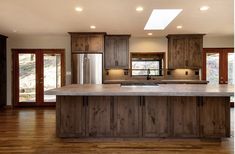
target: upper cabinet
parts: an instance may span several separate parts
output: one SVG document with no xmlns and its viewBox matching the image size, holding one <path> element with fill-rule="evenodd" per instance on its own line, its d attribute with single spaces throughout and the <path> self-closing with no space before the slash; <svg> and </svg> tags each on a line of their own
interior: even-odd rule
<svg viewBox="0 0 235 154">
<path fill-rule="evenodd" d="M 203 35 L 205 34 L 180 34 L 178 35 L 169 35 L 167 36 L 168 40 L 168 69 L 172 69 L 183 68 L 187 69 L 188 68 L 201 68 L 202 66 L 202 60 L 203 40 Z"/>
<path fill-rule="evenodd" d="M 105 33 L 69 33 L 71 36 L 71 48 L 72 52 L 78 53 L 81 52 L 103 52 L 104 50 L 104 37 Z"/>
<path fill-rule="evenodd" d="M 128 69 L 129 67 L 129 39 L 130 35 L 106 35 L 105 38 L 105 69 L 119 69 L 117 68 L 124 69 Z"/>
</svg>

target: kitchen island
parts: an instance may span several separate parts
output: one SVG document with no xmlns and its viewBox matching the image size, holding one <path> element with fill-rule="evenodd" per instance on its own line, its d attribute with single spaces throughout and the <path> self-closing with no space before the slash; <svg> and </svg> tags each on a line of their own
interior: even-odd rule
<svg viewBox="0 0 235 154">
<path fill-rule="evenodd" d="M 74 137 L 95 138 L 99 137 L 103 138 L 108 137 L 116 138 L 133 137 L 137 138 L 146 137 L 193 138 L 217 138 L 230 137 L 230 96 L 233 96 L 234 87 L 231 85 L 219 85 L 215 86 L 204 84 L 166 84 L 147 86 L 128 86 L 122 87 L 118 84 L 109 84 L 105 85 L 71 85 L 51 90 L 46 92 L 47 95 L 56 95 L 56 129 L 58 137 Z"/>
</svg>

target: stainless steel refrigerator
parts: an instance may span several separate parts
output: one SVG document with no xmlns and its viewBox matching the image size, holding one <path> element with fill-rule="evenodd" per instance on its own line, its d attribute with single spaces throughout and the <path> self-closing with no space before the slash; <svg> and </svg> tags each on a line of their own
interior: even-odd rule
<svg viewBox="0 0 235 154">
<path fill-rule="evenodd" d="M 75 75 L 77 84 L 102 84 L 102 54 L 96 54 L 90 53 L 92 54 L 74 54 L 73 57 L 76 61 L 75 65 L 77 65 L 75 68 L 74 73 L 78 73 Z"/>
</svg>

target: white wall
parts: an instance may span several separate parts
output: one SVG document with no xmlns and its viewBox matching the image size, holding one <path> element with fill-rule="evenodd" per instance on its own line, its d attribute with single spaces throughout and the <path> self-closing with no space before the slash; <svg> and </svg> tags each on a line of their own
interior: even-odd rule
<svg viewBox="0 0 235 154">
<path fill-rule="evenodd" d="M 66 72 L 70 72 L 71 70 L 71 64 L 70 43 L 70 39 L 69 35 L 63 36 L 54 35 L 50 36 L 44 35 L 38 35 L 34 36 L 10 37 L 8 38 L 7 49 L 7 84 L 7 105 L 11 105 L 12 99 L 12 83 L 11 85 L 12 79 L 12 73 L 11 75 L 12 64 L 11 49 L 16 48 L 29 48 L 33 49 L 34 48 L 49 49 L 56 48 L 65 49 L 66 53 Z M 147 37 L 137 38 L 131 37 L 130 42 L 130 52 L 167 52 L 167 39 L 164 37 L 155 38 L 153 37 Z M 234 46 L 233 41 L 233 36 L 231 37 L 205 37 L 204 42 L 204 47 L 232 47 Z M 69 75 L 67 76 L 66 77 L 66 84 L 70 84 L 71 82 L 71 76 Z"/>
</svg>

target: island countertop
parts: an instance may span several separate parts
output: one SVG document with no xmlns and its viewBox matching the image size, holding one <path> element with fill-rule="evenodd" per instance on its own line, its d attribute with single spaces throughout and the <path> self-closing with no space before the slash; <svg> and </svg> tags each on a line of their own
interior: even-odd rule
<svg viewBox="0 0 235 154">
<path fill-rule="evenodd" d="M 234 86 L 232 85 L 221 85 L 199 84 L 160 84 L 159 86 L 153 87 L 121 87 L 120 84 L 102 84 L 98 85 L 92 84 L 86 84 L 82 85 L 76 84 L 66 86 L 46 91 L 46 95 L 70 96 L 233 96 L 234 94 Z"/>
</svg>

